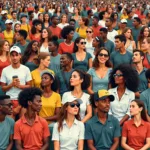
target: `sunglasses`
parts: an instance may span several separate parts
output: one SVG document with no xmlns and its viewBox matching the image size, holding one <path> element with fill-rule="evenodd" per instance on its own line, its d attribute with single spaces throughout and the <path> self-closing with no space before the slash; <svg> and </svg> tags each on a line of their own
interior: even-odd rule
<svg viewBox="0 0 150 150">
<path fill-rule="evenodd" d="M 70 107 L 74 108 L 75 106 L 79 108 L 80 106 L 80 104 L 78 103 L 74 104 L 76 103 L 70 103 L 70 105 L 69 103 Z"/>
<path fill-rule="evenodd" d="M 86 42 L 80 42 L 81 45 L 86 45 Z"/>
<path fill-rule="evenodd" d="M 122 74 L 114 74 L 113 77 L 122 77 L 124 75 Z"/>
<path fill-rule="evenodd" d="M 101 57 L 104 56 L 106 58 L 109 56 L 107 54 L 99 53 L 100 58 Z"/>
<path fill-rule="evenodd" d="M 92 33 L 92 31 L 86 31 L 86 33 Z"/>
</svg>

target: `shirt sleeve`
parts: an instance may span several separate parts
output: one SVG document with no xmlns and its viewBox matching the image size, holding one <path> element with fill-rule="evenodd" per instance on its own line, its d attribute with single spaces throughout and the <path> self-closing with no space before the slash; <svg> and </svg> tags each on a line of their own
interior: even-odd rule
<svg viewBox="0 0 150 150">
<path fill-rule="evenodd" d="M 120 125 L 118 119 L 115 118 L 115 122 L 114 120 L 115 124 L 115 129 L 114 134 L 114 138 L 119 137 L 121 136 L 120 129 Z"/>
<path fill-rule="evenodd" d="M 59 123 L 55 123 L 54 125 L 52 137 L 52 141 L 56 141 L 54 140 L 59 141 L 60 140 L 59 137 L 58 124 Z"/>
<path fill-rule="evenodd" d="M 20 131 L 20 127 L 19 129 L 20 125 L 21 124 L 15 123 L 14 130 L 14 139 L 17 140 L 22 140 L 21 134 Z"/>
<path fill-rule="evenodd" d="M 80 128 L 79 140 L 84 139 L 85 129 L 84 125 L 81 121 Z"/>
<path fill-rule="evenodd" d="M 86 123 L 85 126 L 85 139 L 88 140 L 93 140 L 92 132 L 91 127 L 89 123 Z"/>
<path fill-rule="evenodd" d="M 48 126 L 48 122 L 47 124 L 46 120 L 43 119 L 42 121 L 43 123 L 43 137 L 46 138 L 49 136 L 50 136 L 50 131 Z"/>
<path fill-rule="evenodd" d="M 56 107 L 61 107 L 61 98 L 59 94 L 58 95 L 57 102 L 56 103 Z"/>
<path fill-rule="evenodd" d="M 26 81 L 26 82 L 31 81 L 32 81 L 32 78 L 29 68 L 27 68 Z"/>
<path fill-rule="evenodd" d="M 5 70 L 3 70 L 2 73 L 1 78 L 1 82 L 6 83 L 7 83 L 7 79 L 5 74 Z"/>
<path fill-rule="evenodd" d="M 125 122 L 122 129 L 122 137 L 127 137 L 127 123 Z"/>
<path fill-rule="evenodd" d="M 90 53 L 87 53 L 88 60 L 93 57 L 91 55 Z"/>
</svg>

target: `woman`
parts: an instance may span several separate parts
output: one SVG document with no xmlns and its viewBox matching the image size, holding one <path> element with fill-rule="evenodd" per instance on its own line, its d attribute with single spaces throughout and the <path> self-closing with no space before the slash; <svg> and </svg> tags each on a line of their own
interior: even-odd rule
<svg viewBox="0 0 150 150">
<path fill-rule="evenodd" d="M 143 40 L 148 37 L 150 37 L 150 31 L 148 27 L 147 26 L 143 26 L 141 29 L 140 34 L 138 40 L 138 49 L 141 49 L 141 45 Z M 145 52 L 144 50 L 143 52 Z"/>
<path fill-rule="evenodd" d="M 139 100 L 133 100 L 130 105 L 130 113 L 132 117 L 132 119 L 128 121 L 125 122 L 123 126 L 122 135 L 122 139 L 121 143 L 123 148 L 125 149 L 136 150 L 146 150 L 150 148 L 150 124 L 147 119 L 146 114 L 145 106 L 144 105 L 143 101 Z"/>
<path fill-rule="evenodd" d="M 45 28 L 42 30 L 41 39 L 41 43 L 40 52 L 49 52 L 48 45 L 48 43 L 51 39 L 52 33 L 50 29 L 49 28 Z"/>
<path fill-rule="evenodd" d="M 41 82 L 41 76 L 40 75 L 43 71 L 48 70 L 53 73 L 54 73 L 52 70 L 48 69 L 48 67 L 50 63 L 50 54 L 48 53 L 43 52 L 39 53 L 38 59 L 39 63 L 39 67 L 31 72 L 32 78 L 32 86 L 35 87 L 41 88 L 40 84 Z"/>
<path fill-rule="evenodd" d="M 84 123 L 88 121 L 92 116 L 92 108 L 90 104 L 89 99 L 90 95 L 84 92 L 82 92 L 88 88 L 90 83 L 89 84 L 90 77 L 89 75 L 82 71 L 77 69 L 76 69 L 74 70 L 73 71 L 71 75 L 70 82 L 70 86 L 69 84 L 71 91 L 69 92 L 65 92 L 63 95 L 62 100 L 66 98 L 64 97 L 71 97 L 73 96 L 77 98 L 82 100 L 83 103 L 80 106 L 80 113 L 81 121 Z"/>
<path fill-rule="evenodd" d="M 73 68 L 76 69 L 80 69 L 86 72 L 88 71 L 88 69 L 92 67 L 92 58 L 91 54 L 85 51 L 85 47 L 86 43 L 84 38 L 80 37 L 76 38 L 76 39 L 74 43 L 73 55 L 72 53 L 72 55 L 74 60 L 73 63 Z"/>
<path fill-rule="evenodd" d="M 62 150 L 67 148 L 69 150 L 83 150 L 84 140 L 84 134 L 85 128 L 84 130 L 84 125 L 80 120 L 79 112 L 80 108 L 79 108 L 82 101 L 72 96 L 70 97 L 64 97 L 64 100 L 63 98 L 62 103 L 63 105 L 59 114 L 59 118 L 57 123 L 54 126 L 52 137 L 52 139 L 54 142 L 54 149 L 57 150 L 57 149 Z"/>
<path fill-rule="evenodd" d="M 65 52 L 71 53 L 72 54 L 73 53 L 74 43 L 72 40 L 74 36 L 74 27 L 70 26 L 67 26 L 63 28 L 61 34 L 61 35 L 64 40 L 64 42 L 60 43 L 58 50 L 59 54 L 61 54 Z"/>
<path fill-rule="evenodd" d="M 43 91 L 42 98 L 41 96 L 42 103 L 42 107 L 39 113 L 39 116 L 43 117 L 44 118 L 45 118 L 49 125 L 50 123 L 51 125 L 51 127 L 53 123 L 57 121 L 59 112 L 60 112 L 61 102 L 61 98 L 59 94 L 57 92 L 56 94 L 57 88 L 57 84 L 55 76 L 53 73 L 47 70 L 41 73 L 41 87 Z"/>
<path fill-rule="evenodd" d="M 115 12 L 111 14 L 111 18 L 113 18 L 113 25 L 112 23 L 113 29 L 118 30 L 119 30 L 118 16 L 118 14 L 119 13 Z"/>
<path fill-rule="evenodd" d="M 45 13 L 44 16 L 43 24 L 43 28 L 48 28 L 50 25 L 50 17 L 48 13 Z"/>
<path fill-rule="evenodd" d="M 55 9 L 54 15 L 55 15 L 60 19 L 62 11 L 60 6 L 57 6 Z"/>
<path fill-rule="evenodd" d="M 22 58 L 22 64 L 28 67 L 30 70 L 31 71 L 35 70 L 38 66 L 38 62 L 37 61 L 38 57 L 38 53 L 39 45 L 37 41 L 34 40 L 30 42 L 27 47 Z"/>
<path fill-rule="evenodd" d="M 136 49 L 136 45 L 134 40 L 133 39 L 132 34 L 132 30 L 130 28 L 126 27 L 123 31 L 122 34 L 125 35 L 126 39 L 125 49 L 130 52 L 133 53 L 133 50 Z"/>
<path fill-rule="evenodd" d="M 122 16 L 121 14 L 120 20 L 124 19 L 128 19 L 127 11 L 128 11 L 125 7 L 123 10 Z"/>
<path fill-rule="evenodd" d="M 93 68 L 90 68 L 88 72 L 91 76 L 91 83 L 89 88 L 88 89 L 89 94 L 94 94 L 95 91 L 96 93 L 98 89 L 106 89 L 107 91 L 108 87 L 109 79 L 109 75 L 112 70 L 111 68 L 112 66 L 110 60 L 110 54 L 108 50 L 106 48 L 102 47 L 101 49 L 97 51 L 95 58 L 93 62 Z"/>
<path fill-rule="evenodd" d="M 54 7 L 54 6 L 51 2 L 49 5 L 49 14 L 50 12 L 52 16 L 53 15 L 55 10 Z"/>
<path fill-rule="evenodd" d="M 15 23 L 14 28 L 14 35 L 13 42 L 14 44 L 18 42 L 17 39 L 17 34 L 18 32 L 21 28 L 21 23 L 19 21 Z"/>
<path fill-rule="evenodd" d="M 135 95 L 134 93 L 137 89 L 138 85 L 138 81 L 139 81 L 137 73 L 130 65 L 126 64 L 121 64 L 112 71 L 109 78 L 110 82 L 111 89 L 109 89 L 109 91 L 113 96 L 114 94 L 115 99 L 112 103 L 111 101 L 110 109 L 109 113 L 113 115 L 114 117 L 118 118 L 119 122 L 121 127 L 124 123 L 124 122 L 128 120 L 130 116 L 129 107 L 130 109 L 130 102 L 135 99 Z"/>
<path fill-rule="evenodd" d="M 62 14 L 60 20 L 60 22 L 57 26 L 62 29 L 66 26 L 70 24 L 67 23 L 67 15 L 66 14 Z"/>
</svg>

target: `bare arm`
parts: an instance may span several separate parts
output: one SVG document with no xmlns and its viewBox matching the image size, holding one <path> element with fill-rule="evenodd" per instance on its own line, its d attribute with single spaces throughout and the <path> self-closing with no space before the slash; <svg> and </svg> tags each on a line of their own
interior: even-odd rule
<svg viewBox="0 0 150 150">
<path fill-rule="evenodd" d="M 87 105 L 87 113 L 85 117 L 83 118 L 82 122 L 84 123 L 88 121 L 92 116 L 92 106 L 91 105 Z"/>
<path fill-rule="evenodd" d="M 5 93 L 6 92 L 12 88 L 13 86 L 14 88 L 15 83 L 13 82 L 8 85 L 5 83 L 1 82 L 2 89 Z"/>
<path fill-rule="evenodd" d="M 119 137 L 115 137 L 113 140 L 113 144 L 110 149 L 111 150 L 116 150 L 118 148 L 119 142 Z"/>
<path fill-rule="evenodd" d="M 96 150 L 96 148 L 94 146 L 94 141 L 92 140 L 87 140 L 89 150 Z"/>
<path fill-rule="evenodd" d="M 78 150 L 83 150 L 84 140 L 79 140 L 78 143 Z"/>
<path fill-rule="evenodd" d="M 124 122 L 128 120 L 129 119 L 129 115 L 126 114 L 120 121 L 120 126 L 122 126 Z"/>
<path fill-rule="evenodd" d="M 94 94 L 94 91 L 92 89 L 92 76 L 90 79 L 90 85 L 87 90 L 89 94 Z"/>
<path fill-rule="evenodd" d="M 21 140 L 15 140 L 16 149 L 19 150 L 23 150 L 22 144 Z"/>
<path fill-rule="evenodd" d="M 135 41 L 132 41 L 133 50 L 134 49 L 136 49 L 136 46 Z"/>
<path fill-rule="evenodd" d="M 13 145 L 13 135 L 14 134 L 10 135 L 9 140 L 9 144 L 6 150 L 11 150 Z"/>
<path fill-rule="evenodd" d="M 43 148 L 42 146 L 41 150 L 48 150 L 49 146 L 49 137 L 45 137 L 47 138 L 44 138 L 43 143 Z"/>
<path fill-rule="evenodd" d="M 139 150 L 145 150 L 149 148 L 150 146 L 150 138 L 146 138 L 146 144 Z"/>
<path fill-rule="evenodd" d="M 32 84 L 32 81 L 28 81 L 28 83 L 27 81 L 25 85 L 21 85 L 20 82 L 17 82 L 17 83 L 16 87 L 23 90 L 23 89 L 28 88 L 30 88 Z"/>
<path fill-rule="evenodd" d="M 89 61 L 89 68 L 92 68 L 92 58 L 90 58 Z"/>
<path fill-rule="evenodd" d="M 60 150 L 60 142 L 58 141 L 54 141 L 54 150 Z"/>
<path fill-rule="evenodd" d="M 126 144 L 127 140 L 127 138 L 126 137 L 122 137 L 121 144 L 124 149 L 129 150 L 135 150 Z"/>
</svg>

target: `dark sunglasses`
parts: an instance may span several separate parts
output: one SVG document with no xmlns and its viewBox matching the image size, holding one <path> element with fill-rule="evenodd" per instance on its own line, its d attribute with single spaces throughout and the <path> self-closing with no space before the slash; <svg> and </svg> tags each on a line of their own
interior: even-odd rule
<svg viewBox="0 0 150 150">
<path fill-rule="evenodd" d="M 114 74 L 113 77 L 119 77 L 123 76 L 123 74 Z"/>
<path fill-rule="evenodd" d="M 76 103 L 70 103 L 70 105 L 69 103 L 70 107 L 74 108 L 75 106 L 79 108 L 80 106 L 80 104 L 78 103 L 74 104 Z"/>
<path fill-rule="evenodd" d="M 80 42 L 81 45 L 86 45 L 86 42 Z"/>
<path fill-rule="evenodd" d="M 109 56 L 107 54 L 99 53 L 100 58 L 101 57 L 104 56 L 106 58 Z"/>
<path fill-rule="evenodd" d="M 86 33 L 92 33 L 92 31 L 86 31 Z"/>
</svg>

